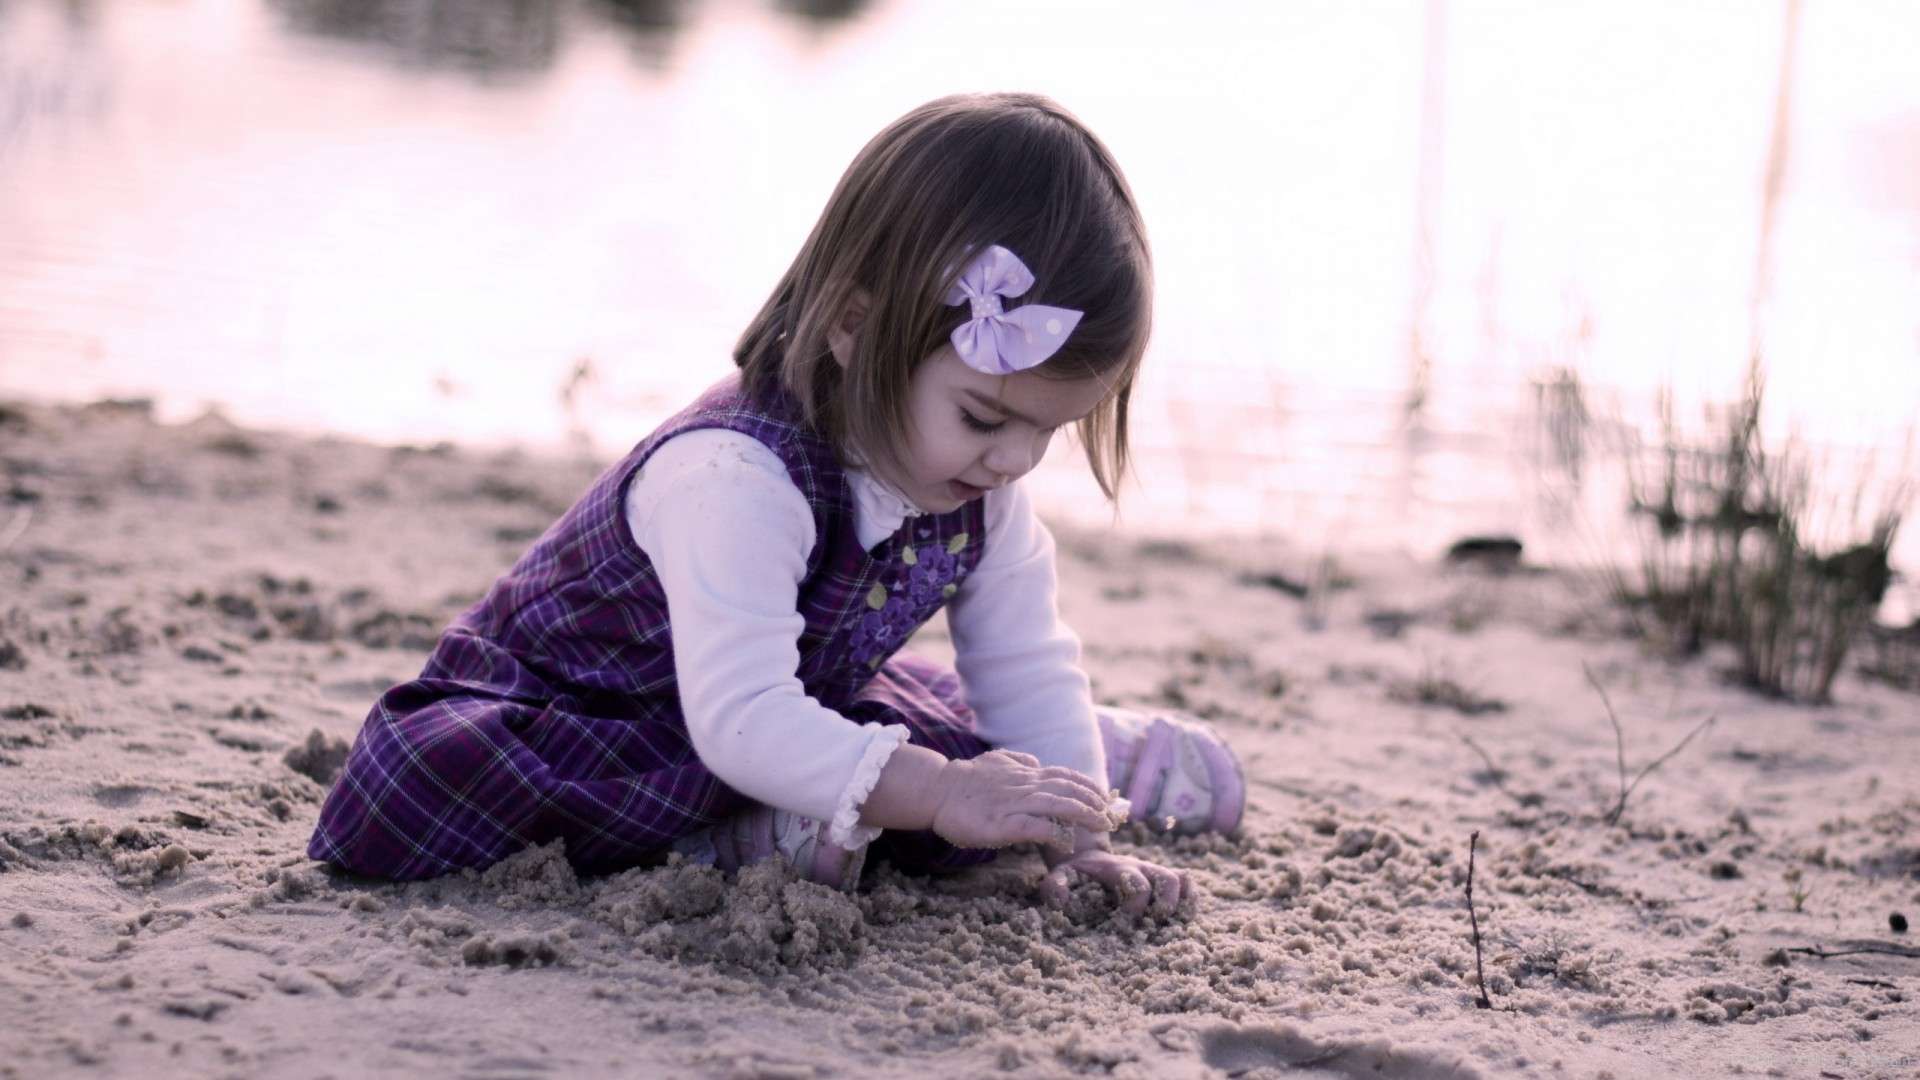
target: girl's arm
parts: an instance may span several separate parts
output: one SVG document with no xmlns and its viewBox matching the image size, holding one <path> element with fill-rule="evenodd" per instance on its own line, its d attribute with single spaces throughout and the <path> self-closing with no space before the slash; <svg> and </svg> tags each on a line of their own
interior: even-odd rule
<svg viewBox="0 0 1920 1080">
<path fill-rule="evenodd" d="M 858 821 L 861 806 L 907 734 L 904 726 L 857 725 L 808 696 L 798 678 L 798 640 L 805 624 L 797 609 L 798 589 L 814 539 L 813 515 L 774 452 L 746 435 L 712 428 L 675 436 L 654 452 L 630 486 L 624 509 L 633 538 L 651 559 L 667 597 L 679 695 L 693 749 L 718 778 L 752 799 L 831 822 L 830 838 L 846 847 L 867 843 L 879 830 Z"/>
<path fill-rule="evenodd" d="M 951 761 L 931 750 L 907 745 L 904 726 L 857 726 L 807 695 L 796 674 L 803 621 L 797 610 L 798 588 L 814 538 L 812 513 L 770 449 L 732 431 L 695 431 L 675 437 L 657 450 L 628 490 L 627 519 L 635 540 L 652 560 L 667 596 L 681 705 L 695 751 L 720 780 L 753 799 L 830 822 L 830 839 L 846 847 L 866 843 L 883 828 L 930 829 L 961 846 L 994 847 L 1025 841 L 1064 841 L 1067 827 L 1105 828 L 1103 788 L 1071 770 L 1045 767 L 1029 755 L 998 751 L 972 761 Z"/>
<path fill-rule="evenodd" d="M 1088 679 L 1079 665 L 1080 641 L 1058 616 L 1054 539 L 1034 513 L 1022 485 L 1015 483 L 987 495 L 987 531 L 981 563 L 963 583 L 948 610 L 959 673 L 978 719 L 977 732 L 987 743 L 1032 754 L 1047 763 L 1075 768 L 1102 783 L 1106 776 L 1105 756 L 1095 723 Z"/>
</svg>

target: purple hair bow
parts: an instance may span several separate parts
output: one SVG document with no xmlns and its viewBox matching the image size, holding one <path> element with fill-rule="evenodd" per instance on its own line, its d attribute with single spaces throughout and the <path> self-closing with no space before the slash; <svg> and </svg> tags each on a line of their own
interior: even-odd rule
<svg viewBox="0 0 1920 1080">
<path fill-rule="evenodd" d="M 1083 312 L 1031 303 L 1006 312 L 1001 298 L 1023 296 L 1035 283 L 1030 269 L 1013 253 L 1001 245 L 991 245 L 975 256 L 945 298 L 948 306 L 971 302 L 972 317 L 952 332 L 951 340 L 961 360 L 970 367 L 987 374 L 1010 374 L 1034 367 L 1053 355 L 1064 343 L 1082 317 Z"/>
</svg>

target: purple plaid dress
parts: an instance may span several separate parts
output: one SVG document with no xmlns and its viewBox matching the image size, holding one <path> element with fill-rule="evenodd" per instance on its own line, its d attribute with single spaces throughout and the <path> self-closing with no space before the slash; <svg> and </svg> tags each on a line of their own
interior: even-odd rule
<svg viewBox="0 0 1920 1080">
<path fill-rule="evenodd" d="M 755 403 L 740 389 L 736 376 L 717 385 L 615 463 L 440 639 L 418 678 L 388 690 L 374 705 L 324 806 L 307 853 L 357 872 L 402 880 L 488 865 L 531 844 L 564 838 L 569 857 L 584 868 L 608 869 L 646 861 L 675 839 L 751 805 L 706 769 L 693 751 L 679 704 L 666 600 L 650 561 L 633 540 L 623 514 L 627 486 L 654 449 L 676 434 L 703 428 L 725 428 L 751 436 L 774 450 L 814 513 L 817 537 L 799 591 L 799 677 L 807 693 L 856 722 L 904 723 L 914 742 L 956 759 L 984 753 L 954 673 L 895 651 L 953 595 L 981 558 L 985 521 L 980 499 L 949 513 L 913 518 L 870 552 L 857 542 L 849 487 L 832 447 L 805 428 L 787 403 Z M 929 834 L 885 835 L 874 855 L 923 868 L 976 864 L 992 854 L 955 849 Z"/>
</svg>

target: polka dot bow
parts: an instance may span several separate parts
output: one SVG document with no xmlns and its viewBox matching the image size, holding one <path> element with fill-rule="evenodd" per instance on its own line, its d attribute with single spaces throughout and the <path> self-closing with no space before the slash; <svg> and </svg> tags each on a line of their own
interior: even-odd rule
<svg viewBox="0 0 1920 1080">
<path fill-rule="evenodd" d="M 1003 308 L 1002 298 L 1023 296 L 1035 283 L 1030 269 L 1013 253 L 1001 245 L 991 245 L 975 256 L 946 296 L 947 305 L 971 304 L 972 317 L 952 332 L 951 339 L 960 359 L 970 367 L 987 374 L 1010 374 L 1034 367 L 1053 355 L 1064 343 L 1082 317 L 1083 312 L 1031 303 L 1008 311 Z"/>
</svg>

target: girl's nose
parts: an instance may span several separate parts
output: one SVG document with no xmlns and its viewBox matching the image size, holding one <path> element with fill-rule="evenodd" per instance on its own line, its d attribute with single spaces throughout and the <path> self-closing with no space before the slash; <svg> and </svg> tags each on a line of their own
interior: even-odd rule
<svg viewBox="0 0 1920 1080">
<path fill-rule="evenodd" d="M 1010 481 L 1026 474 L 1035 466 L 1043 453 L 1046 445 L 1046 438 L 1037 436 L 1031 437 L 1017 434 L 1009 438 L 996 441 L 986 454 L 985 464 L 994 474 Z"/>
</svg>

